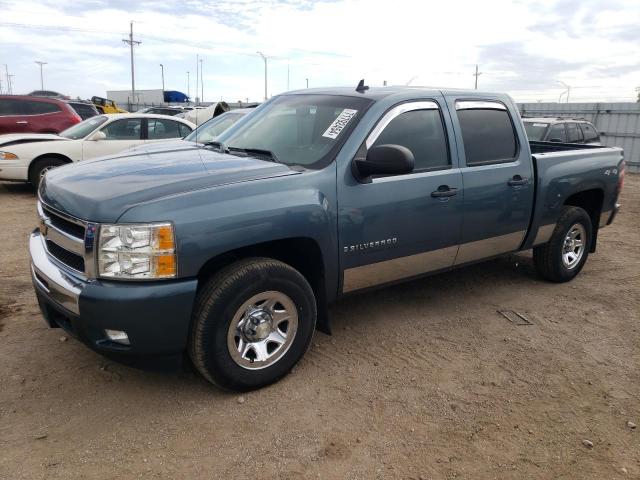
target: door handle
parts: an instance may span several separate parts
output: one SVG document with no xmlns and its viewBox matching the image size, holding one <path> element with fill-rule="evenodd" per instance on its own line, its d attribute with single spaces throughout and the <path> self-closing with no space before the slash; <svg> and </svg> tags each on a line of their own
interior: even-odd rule
<svg viewBox="0 0 640 480">
<path fill-rule="evenodd" d="M 451 188 L 447 185 L 440 185 L 436 191 L 431 192 L 431 197 L 435 198 L 439 198 L 450 197 L 457 195 L 458 188 Z"/>
<path fill-rule="evenodd" d="M 510 186 L 520 186 L 527 185 L 529 182 L 528 178 L 520 176 L 521 175 L 514 175 L 508 182 L 509 187 Z"/>
<path fill-rule="evenodd" d="M 27 124 L 30 122 L 26 121 L 17 121 L 16 124 Z"/>
</svg>

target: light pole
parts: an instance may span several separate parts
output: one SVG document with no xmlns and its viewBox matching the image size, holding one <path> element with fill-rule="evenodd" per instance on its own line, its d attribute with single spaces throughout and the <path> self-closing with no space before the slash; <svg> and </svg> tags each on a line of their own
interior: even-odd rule
<svg viewBox="0 0 640 480">
<path fill-rule="evenodd" d="M 199 56 L 197 53 L 196 60 L 196 82 L 195 95 L 196 105 L 199 105 L 198 91 L 199 83 Z"/>
<path fill-rule="evenodd" d="M 309 88 L 309 79 L 307 78 L 305 78 L 306 82 L 306 88 Z"/>
<path fill-rule="evenodd" d="M 187 96 L 190 100 L 190 73 L 191 72 L 187 71 L 187 88 L 188 92 Z"/>
<path fill-rule="evenodd" d="M 256 53 L 261 56 L 264 62 L 264 98 L 265 102 L 268 99 L 267 94 L 267 58 L 262 52 L 258 51 Z"/>
<path fill-rule="evenodd" d="M 48 62 L 40 61 L 35 61 L 35 63 L 39 65 L 40 69 L 41 85 L 41 90 L 44 90 L 43 73 L 43 65 L 46 65 L 47 63 Z"/>
<path fill-rule="evenodd" d="M 291 59 L 287 58 L 287 91 L 289 91 L 290 87 L 290 60 Z"/>
<path fill-rule="evenodd" d="M 203 60 L 201 57 L 200 62 L 200 72 L 201 92 L 201 96 L 200 98 L 202 103 L 204 100 L 204 95 L 203 91 L 204 87 L 203 70 Z"/>
<path fill-rule="evenodd" d="M 165 89 L 164 76 L 164 68 L 163 64 L 160 64 L 161 69 L 162 83 L 162 87 L 163 93 Z"/>
</svg>

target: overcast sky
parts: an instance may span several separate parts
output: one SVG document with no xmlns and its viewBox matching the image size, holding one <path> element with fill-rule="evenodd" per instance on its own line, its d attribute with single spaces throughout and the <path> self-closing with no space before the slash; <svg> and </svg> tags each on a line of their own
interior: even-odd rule
<svg viewBox="0 0 640 480">
<path fill-rule="evenodd" d="M 479 89 L 507 91 L 519 101 L 557 101 L 564 88 L 559 81 L 571 86 L 571 101 L 630 101 L 636 99 L 636 87 L 640 86 L 640 0 L 484 0 L 480 1 L 338 0 L 238 0 L 162 2 L 157 1 L 47 0 L 0 0 L 0 69 L 3 91 L 7 91 L 3 63 L 13 76 L 13 93 L 25 93 L 41 86 L 37 60 L 49 62 L 44 68 L 45 88 L 85 98 L 111 90 L 131 88 L 129 50 L 121 40 L 127 36 L 130 20 L 134 21 L 134 37 L 143 43 L 135 49 L 136 87 L 140 89 L 161 88 L 160 62 L 165 66 L 165 88 L 187 92 L 187 70 L 191 77 L 190 94 L 195 96 L 196 54 L 204 59 L 204 100 L 260 100 L 263 95 L 263 63 L 256 51 L 263 51 L 269 58 L 269 96 L 287 90 L 287 69 L 290 89 L 304 88 L 308 77 L 310 86 L 354 85 L 363 76 L 369 85 L 403 84 L 473 88 L 475 63 L 480 65 Z"/>
</svg>

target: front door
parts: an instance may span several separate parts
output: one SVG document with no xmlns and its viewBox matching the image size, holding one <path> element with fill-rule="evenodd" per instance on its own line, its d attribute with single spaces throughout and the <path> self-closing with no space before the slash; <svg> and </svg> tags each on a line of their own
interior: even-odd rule
<svg viewBox="0 0 640 480">
<path fill-rule="evenodd" d="M 405 146 L 411 150 L 415 159 L 415 170 L 408 174 L 375 178 L 369 183 L 360 183 L 349 177 L 346 182 L 338 182 L 338 212 L 341 267 L 344 273 L 342 289 L 343 293 L 415 276 L 431 271 L 446 269 L 452 266 L 457 252 L 461 227 L 463 194 L 462 176 L 457 164 L 457 158 L 450 149 L 453 139 L 449 137 L 450 120 L 442 109 L 443 97 L 399 104 L 388 111 L 372 131 L 358 153 L 358 157 L 365 157 L 368 149 L 375 145 L 392 144 Z"/>
<path fill-rule="evenodd" d="M 105 134 L 105 138 L 98 140 L 87 140 L 83 141 L 83 160 L 101 156 L 117 154 L 133 146 L 139 145 L 143 143 L 143 118 L 125 118 L 116 120 L 103 127 L 100 131 Z"/>
<path fill-rule="evenodd" d="M 520 144 L 518 138 L 527 138 L 522 131 L 519 136 L 516 128 L 522 129 L 503 102 L 492 99 L 483 100 L 448 97 L 449 109 L 455 113 L 459 150 L 465 191 L 461 246 L 454 264 L 459 265 L 518 250 L 525 236 L 531 216 L 534 191 L 534 174 L 528 147 Z"/>
</svg>

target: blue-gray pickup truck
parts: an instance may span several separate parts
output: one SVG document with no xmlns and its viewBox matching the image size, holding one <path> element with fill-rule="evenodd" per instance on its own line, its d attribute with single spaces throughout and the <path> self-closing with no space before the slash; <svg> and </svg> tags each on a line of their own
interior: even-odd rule
<svg viewBox="0 0 640 480">
<path fill-rule="evenodd" d="M 595 248 L 599 229 L 613 221 L 625 173 L 622 149 L 558 143 L 529 142 L 515 104 L 506 94 L 412 88 L 368 88 L 361 85 L 357 88 L 313 89 L 278 95 L 263 104 L 212 143 L 87 161 L 49 171 L 39 189 L 38 208 L 40 223 L 29 239 L 33 283 L 42 312 L 50 327 L 61 327 L 96 351 L 120 359 L 189 358 L 206 379 L 226 389 L 249 390 L 274 382 L 287 373 L 309 348 L 314 329 L 328 332 L 327 304 L 346 294 L 459 267 L 509 253 L 531 249 L 539 275 L 555 283 L 576 277 Z"/>
</svg>

